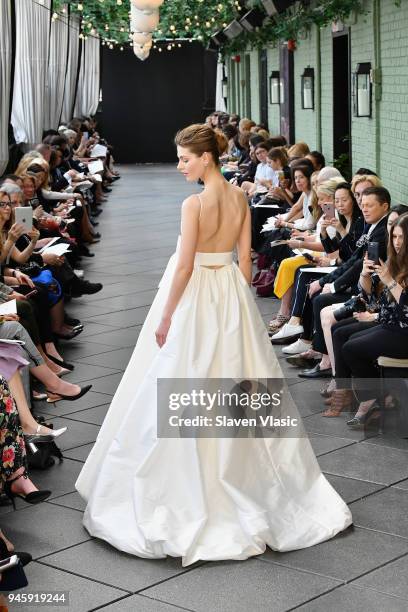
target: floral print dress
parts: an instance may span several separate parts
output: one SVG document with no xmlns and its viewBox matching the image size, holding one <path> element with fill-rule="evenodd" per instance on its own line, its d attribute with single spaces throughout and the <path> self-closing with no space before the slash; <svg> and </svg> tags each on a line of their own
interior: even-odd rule
<svg viewBox="0 0 408 612">
<path fill-rule="evenodd" d="M 17 470 L 23 466 L 27 468 L 26 457 L 26 452 L 24 438 L 19 419 L 17 408 L 8 386 L 7 382 L 3 376 L 0 376 L 0 484 L 6 480 Z"/>
</svg>

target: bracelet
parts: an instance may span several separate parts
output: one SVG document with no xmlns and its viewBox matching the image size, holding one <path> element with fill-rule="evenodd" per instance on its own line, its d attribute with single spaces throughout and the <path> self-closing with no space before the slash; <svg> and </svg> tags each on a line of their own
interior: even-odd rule
<svg viewBox="0 0 408 612">
<path fill-rule="evenodd" d="M 394 280 L 390 285 L 387 285 L 388 290 L 390 291 L 396 287 L 398 283 Z"/>
<path fill-rule="evenodd" d="M 360 276 L 364 278 L 366 278 L 370 277 L 370 274 L 369 273 L 365 273 L 361 272 Z"/>
</svg>

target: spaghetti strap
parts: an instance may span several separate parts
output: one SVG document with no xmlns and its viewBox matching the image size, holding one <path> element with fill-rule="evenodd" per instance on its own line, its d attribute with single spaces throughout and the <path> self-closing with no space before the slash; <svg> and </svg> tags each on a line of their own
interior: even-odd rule
<svg viewBox="0 0 408 612">
<path fill-rule="evenodd" d="M 199 198 L 200 206 L 199 219 L 201 218 L 202 208 L 202 202 L 200 194 L 197 194 L 198 200 Z"/>
</svg>

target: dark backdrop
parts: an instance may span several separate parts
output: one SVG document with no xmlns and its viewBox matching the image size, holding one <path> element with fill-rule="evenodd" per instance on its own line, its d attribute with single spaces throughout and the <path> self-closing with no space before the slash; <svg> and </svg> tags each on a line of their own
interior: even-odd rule
<svg viewBox="0 0 408 612">
<path fill-rule="evenodd" d="M 178 129 L 194 122 L 202 122 L 208 114 L 214 110 L 216 74 L 216 54 L 205 50 L 199 43 L 186 43 L 169 51 L 165 47 L 161 53 L 153 49 L 150 56 L 145 62 L 138 60 L 129 46 L 123 52 L 102 47 L 102 113 L 97 115 L 102 124 L 104 137 L 115 147 L 114 156 L 117 161 L 124 163 L 147 162 L 167 162 L 176 160 L 175 148 L 173 144 L 174 136 Z"/>
</svg>

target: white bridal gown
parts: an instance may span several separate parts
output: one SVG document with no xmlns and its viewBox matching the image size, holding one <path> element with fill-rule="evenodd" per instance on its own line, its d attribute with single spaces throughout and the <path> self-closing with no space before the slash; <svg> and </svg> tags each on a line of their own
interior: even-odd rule
<svg viewBox="0 0 408 612">
<path fill-rule="evenodd" d="M 171 257 L 125 373 L 115 395 L 96 442 L 77 480 L 76 488 L 87 502 L 83 523 L 91 535 L 105 540 L 120 550 L 145 558 L 182 557 L 183 567 L 200 560 L 244 559 L 264 552 L 267 545 L 275 551 L 287 551 L 311 546 L 331 538 L 352 523 L 351 512 L 320 471 L 308 438 L 156 438 L 156 378 L 279 378 L 283 376 L 249 286 L 233 259 L 233 253 L 196 253 L 194 271 L 174 314 L 166 343 L 160 350 L 156 344 L 155 335 L 169 291 L 178 255 L 177 251 Z M 224 265 L 216 270 L 205 266 Z"/>
</svg>

